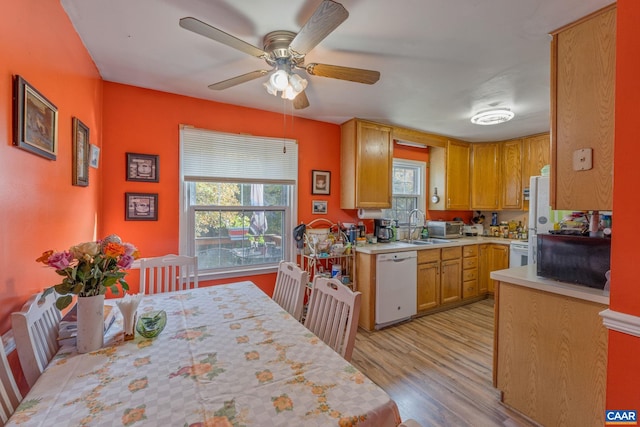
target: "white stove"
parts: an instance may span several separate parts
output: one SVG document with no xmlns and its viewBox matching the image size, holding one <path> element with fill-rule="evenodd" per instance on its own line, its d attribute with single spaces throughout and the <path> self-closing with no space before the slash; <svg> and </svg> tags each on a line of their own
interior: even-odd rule
<svg viewBox="0 0 640 427">
<path fill-rule="evenodd" d="M 528 241 L 522 240 L 512 240 L 510 243 L 510 247 L 509 268 L 512 268 L 521 266 L 528 265 L 528 251 L 529 245 Z"/>
</svg>

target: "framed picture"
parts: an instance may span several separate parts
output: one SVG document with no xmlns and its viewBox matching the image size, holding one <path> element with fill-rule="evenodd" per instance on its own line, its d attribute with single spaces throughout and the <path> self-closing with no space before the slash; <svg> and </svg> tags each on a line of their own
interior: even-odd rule
<svg viewBox="0 0 640 427">
<path fill-rule="evenodd" d="M 139 220 L 158 221 L 158 193 L 125 193 L 125 220 Z"/>
<path fill-rule="evenodd" d="M 313 202 L 312 200 L 312 214 L 326 214 L 327 212 L 327 201 L 314 200 Z"/>
<path fill-rule="evenodd" d="M 57 107 L 20 76 L 16 74 L 14 78 L 13 109 L 13 145 L 51 160 L 56 160 L 57 151 L 58 113 Z"/>
<path fill-rule="evenodd" d="M 159 174 L 158 155 L 154 155 L 131 153 L 126 153 L 127 169 L 127 175 L 126 180 L 129 181 L 155 182 L 159 182 Z"/>
<path fill-rule="evenodd" d="M 330 171 L 312 170 L 312 194 L 330 195 Z"/>
<path fill-rule="evenodd" d="M 89 165 L 93 168 L 98 168 L 99 165 L 100 149 L 97 145 L 90 144 L 90 160 Z"/>
<path fill-rule="evenodd" d="M 73 150 L 72 173 L 72 185 L 81 186 L 88 186 L 89 180 L 89 128 L 77 118 L 73 116 L 72 121 L 72 142 Z"/>
</svg>

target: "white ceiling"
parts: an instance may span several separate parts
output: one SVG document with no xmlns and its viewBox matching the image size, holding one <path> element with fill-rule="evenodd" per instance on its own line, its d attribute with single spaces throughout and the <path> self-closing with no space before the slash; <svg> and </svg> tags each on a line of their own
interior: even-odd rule
<svg viewBox="0 0 640 427">
<path fill-rule="evenodd" d="M 342 0 L 350 17 L 307 55 L 305 61 L 379 70 L 382 78 L 373 86 L 308 75 L 309 85 L 306 91 L 311 106 L 303 110 L 294 110 L 280 98 L 268 95 L 262 85 L 265 77 L 221 91 L 208 90 L 208 84 L 267 67 L 264 61 L 179 27 L 179 18 L 192 16 L 260 48 L 264 34 L 276 30 L 298 31 L 322 1 L 312 0 L 60 0 L 63 6 L 105 80 L 194 97 L 288 114 L 338 124 L 355 117 L 404 126 L 470 141 L 501 140 L 548 131 L 549 127 L 550 32 L 611 3 L 605 0 Z M 478 126 L 470 123 L 470 115 L 493 106 L 508 107 L 517 115 L 509 122 L 494 126 Z"/>
</svg>

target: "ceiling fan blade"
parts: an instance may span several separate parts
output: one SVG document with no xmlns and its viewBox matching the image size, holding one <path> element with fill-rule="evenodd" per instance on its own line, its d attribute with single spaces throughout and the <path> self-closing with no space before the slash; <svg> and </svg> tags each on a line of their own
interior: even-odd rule
<svg viewBox="0 0 640 427">
<path fill-rule="evenodd" d="M 380 73 L 377 71 L 362 69 L 332 65 L 312 63 L 305 67 L 307 73 L 311 75 L 338 79 L 367 84 L 374 84 L 380 79 Z"/>
<path fill-rule="evenodd" d="M 179 24 L 181 27 L 203 36 L 224 44 L 228 46 L 253 56 L 261 58 L 268 56 L 266 52 L 250 44 L 227 33 L 192 17 L 185 17 L 180 19 Z"/>
<path fill-rule="evenodd" d="M 243 83 L 250 81 L 265 75 L 271 71 L 265 70 L 257 70 L 222 81 L 209 85 L 209 89 L 216 90 L 221 90 L 229 88 L 237 85 Z"/>
<path fill-rule="evenodd" d="M 305 55 L 340 25 L 349 16 L 348 12 L 342 5 L 331 0 L 324 0 L 294 38 L 289 46 L 290 50 L 299 55 Z"/>
<path fill-rule="evenodd" d="M 307 97 L 305 91 L 302 91 L 295 97 L 293 101 L 293 105 L 295 109 L 302 109 L 306 108 L 310 105 Z"/>
</svg>

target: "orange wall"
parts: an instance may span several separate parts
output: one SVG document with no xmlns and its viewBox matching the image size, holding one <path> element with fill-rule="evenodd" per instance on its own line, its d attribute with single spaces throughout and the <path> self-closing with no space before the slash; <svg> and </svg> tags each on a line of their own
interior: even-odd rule
<svg viewBox="0 0 640 427">
<path fill-rule="evenodd" d="M 19 1 L 3 1 L 0 17 L 0 165 L 0 299 L 0 334 L 10 329 L 10 313 L 19 310 L 30 295 L 59 281 L 60 277 L 51 269 L 39 266 L 34 260 L 46 249 L 63 250 L 76 243 L 93 239 L 99 204 L 100 179 L 98 170 L 90 169 L 89 187 L 72 187 L 72 147 L 71 139 L 72 117 L 76 116 L 90 128 L 90 143 L 101 146 L 102 110 L 102 82 L 95 66 L 58 1 L 23 0 Z M 12 77 L 16 73 L 24 78 L 58 108 L 58 147 L 57 160 L 51 161 L 12 146 Z M 8 357 L 22 391 L 26 391 L 26 386 L 15 351 Z"/>
<path fill-rule="evenodd" d="M 45 249 L 63 250 L 76 243 L 93 238 L 99 201 L 100 181 L 98 171 L 90 168 L 89 187 L 71 186 L 72 164 L 71 134 L 72 116 L 76 116 L 90 128 L 90 139 L 93 144 L 101 145 L 102 85 L 98 72 L 58 1 L 23 0 L 18 2 L 3 1 L 0 22 L 0 136 L 0 146 L 0 234 L 2 241 L 0 256 L 0 333 L 10 328 L 9 313 L 18 310 L 31 294 L 57 282 L 59 278 L 51 269 L 39 267 L 35 260 Z M 58 152 L 56 161 L 51 161 L 12 146 L 12 77 L 15 73 L 22 76 L 58 108 Z"/>
<path fill-rule="evenodd" d="M 298 118 L 288 118 L 289 125 L 284 130 L 282 114 L 219 103 L 113 83 L 104 82 L 104 149 L 102 153 L 101 164 L 106 180 L 102 195 L 104 203 L 100 232 L 104 235 L 117 232 L 124 240 L 138 245 L 142 256 L 155 256 L 168 253 L 177 253 L 179 248 L 179 124 L 188 124 L 196 127 L 231 133 L 245 133 L 261 136 L 297 139 L 299 146 L 299 221 L 307 223 L 321 216 L 311 214 L 312 199 L 328 200 L 328 211 L 325 217 L 335 221 L 353 222 L 355 212 L 344 212 L 339 207 L 340 170 L 339 165 L 340 141 L 340 129 L 339 125 Z M 125 152 L 159 154 L 159 183 L 130 182 L 125 180 Z M 158 221 L 124 221 L 124 192 L 145 192 L 158 193 Z M 311 196 L 311 171 L 314 169 L 331 171 L 331 187 L 329 196 Z M 272 292 L 275 274 L 249 277 L 268 293 Z M 138 286 L 138 273 L 132 272 L 128 280 L 135 290 Z M 268 96 L 261 93 L 255 96 Z"/>
<path fill-rule="evenodd" d="M 635 0 L 618 0 L 617 5 L 617 32 L 616 113 L 616 133 L 614 153 L 614 204 L 615 220 L 612 246 L 611 309 L 615 311 L 640 316 L 640 296 L 639 280 L 640 251 L 635 230 L 640 204 L 636 190 L 640 177 L 636 154 L 640 154 L 638 139 L 640 132 L 640 122 L 637 117 L 640 94 L 640 83 L 638 77 L 640 66 L 639 48 L 640 44 L 640 32 L 637 24 L 640 20 L 640 4 Z M 640 368 L 637 363 L 640 352 L 640 338 L 614 331 L 609 333 L 609 349 L 607 391 L 607 409 L 633 409 L 640 410 Z"/>
</svg>

